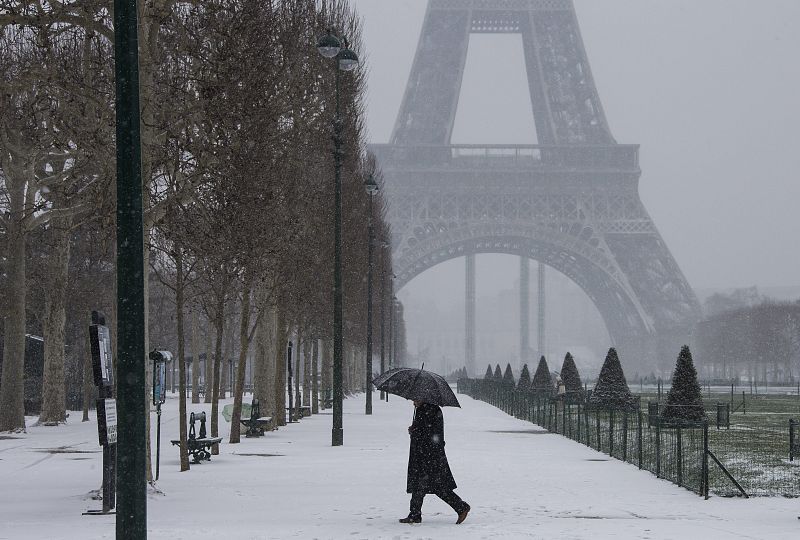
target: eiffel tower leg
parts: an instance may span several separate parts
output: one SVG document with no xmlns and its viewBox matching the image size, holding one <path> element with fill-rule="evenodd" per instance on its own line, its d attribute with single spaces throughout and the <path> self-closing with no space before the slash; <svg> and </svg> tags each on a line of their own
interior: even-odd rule
<svg viewBox="0 0 800 540">
<path fill-rule="evenodd" d="M 545 326 L 545 309 L 546 303 L 545 280 L 545 266 L 541 261 L 538 265 L 538 325 L 537 329 L 538 345 L 540 355 L 545 355 L 546 349 Z"/>
<path fill-rule="evenodd" d="M 530 339 L 529 331 L 530 297 L 530 262 L 528 258 L 524 256 L 520 258 L 520 365 L 524 365 L 529 361 Z"/>
<path fill-rule="evenodd" d="M 466 255 L 466 287 L 465 346 L 466 357 L 465 360 L 467 368 L 470 373 L 477 374 L 475 343 L 476 345 L 476 321 L 475 317 L 476 307 L 476 286 L 475 255 Z"/>
</svg>

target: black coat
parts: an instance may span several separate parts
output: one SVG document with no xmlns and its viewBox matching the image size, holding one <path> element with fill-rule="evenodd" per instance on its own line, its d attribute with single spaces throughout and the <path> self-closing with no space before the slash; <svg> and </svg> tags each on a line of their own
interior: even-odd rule
<svg viewBox="0 0 800 540">
<path fill-rule="evenodd" d="M 416 410 L 410 433 L 411 437 L 407 481 L 407 493 L 421 492 L 430 494 L 446 492 L 457 487 L 451 472 L 444 449 L 445 445 L 442 411 L 439 406 L 430 404 L 422 404 Z"/>
</svg>

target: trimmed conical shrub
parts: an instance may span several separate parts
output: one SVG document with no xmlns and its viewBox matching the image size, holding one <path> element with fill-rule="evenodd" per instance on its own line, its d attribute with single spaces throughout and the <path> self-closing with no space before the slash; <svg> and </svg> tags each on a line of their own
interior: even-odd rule
<svg viewBox="0 0 800 540">
<path fill-rule="evenodd" d="M 668 393 L 666 404 L 661 415 L 663 420 L 672 421 L 699 422 L 705 420 L 705 412 L 699 383 L 689 347 L 684 344 L 678 356 L 672 380 L 672 386 Z"/>
<path fill-rule="evenodd" d="M 515 381 L 510 363 L 508 363 L 503 376 L 503 384 L 506 386 L 515 387 Z"/>
<path fill-rule="evenodd" d="M 489 364 L 487 367 L 487 370 L 484 377 L 485 380 L 492 380 L 494 376 L 493 377 L 493 372 L 491 367 Z"/>
<path fill-rule="evenodd" d="M 499 365 L 500 364 L 497 364 L 495 369 L 493 379 L 499 382 L 501 382 L 503 378 L 503 376 L 502 371 Z"/>
<path fill-rule="evenodd" d="M 531 390 L 535 393 L 544 396 L 551 396 L 554 390 L 548 365 L 544 356 L 541 356 L 539 363 L 531 384 Z"/>
<path fill-rule="evenodd" d="M 560 375 L 565 387 L 566 399 L 574 403 L 582 400 L 583 390 L 583 385 L 572 355 L 567 351 L 561 370 Z"/>
<path fill-rule="evenodd" d="M 531 381 L 529 371 L 526 363 L 523 367 L 517 386 L 518 389 L 522 390 L 526 390 L 530 389 Z"/>
<path fill-rule="evenodd" d="M 615 410 L 635 410 L 637 403 L 636 399 L 629 390 L 616 350 L 610 347 L 596 384 L 589 401 L 591 405 L 599 408 Z"/>
</svg>

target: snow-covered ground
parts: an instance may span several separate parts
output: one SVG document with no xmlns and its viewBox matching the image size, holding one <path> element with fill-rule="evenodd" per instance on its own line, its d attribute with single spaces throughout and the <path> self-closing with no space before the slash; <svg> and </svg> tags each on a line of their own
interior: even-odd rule
<svg viewBox="0 0 800 540">
<path fill-rule="evenodd" d="M 800 538 L 800 500 L 703 498 L 574 442 L 512 418 L 490 406 L 461 395 L 462 409 L 445 409 L 446 449 L 460 494 L 474 508 L 465 523 L 456 527 L 454 512 L 436 497 L 426 497 L 422 525 L 403 525 L 396 521 L 408 513 L 408 496 L 405 492 L 409 426 L 413 412 L 410 402 L 392 396 L 387 404 L 375 398 L 374 416 L 365 416 L 363 395 L 345 401 L 345 447 L 330 447 L 331 414 L 320 414 L 257 439 L 244 439 L 238 445 L 222 444 L 220 456 L 180 474 L 177 451 L 168 441 L 177 435 L 177 400 L 169 398 L 162 416 L 162 460 L 158 487 L 163 493 L 148 496 L 148 538 L 169 540 L 242 539 L 504 539 L 527 538 L 568 539 L 794 539 Z M 95 422 L 80 423 L 75 412 L 67 425 L 52 428 L 30 427 L 27 433 L 0 439 L 0 539 L 89 539 L 114 537 L 114 516 L 81 516 L 86 509 L 99 509 L 101 502 L 87 499 L 87 494 L 100 486 L 102 461 Z M 188 411 L 210 410 L 210 405 L 190 405 Z M 223 436 L 231 425 L 221 419 Z"/>
</svg>

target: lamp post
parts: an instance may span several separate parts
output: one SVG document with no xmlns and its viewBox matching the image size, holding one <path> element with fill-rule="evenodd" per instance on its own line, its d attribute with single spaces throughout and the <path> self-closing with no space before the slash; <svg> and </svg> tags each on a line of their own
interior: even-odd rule
<svg viewBox="0 0 800 540">
<path fill-rule="evenodd" d="M 365 188 L 369 196 L 368 243 L 368 272 L 367 287 L 368 291 L 367 318 L 367 347 L 366 370 L 366 397 L 365 414 L 372 415 L 372 299 L 373 251 L 374 236 L 373 215 L 373 197 L 379 188 L 372 174 L 365 183 Z"/>
<path fill-rule="evenodd" d="M 333 336 L 333 413 L 332 446 L 339 446 L 343 444 L 342 409 L 343 394 L 342 385 L 343 338 L 342 325 L 343 318 L 342 305 L 341 239 L 342 233 L 341 184 L 342 149 L 343 143 L 342 137 L 343 125 L 340 116 L 339 71 L 350 71 L 358 67 L 358 56 L 348 48 L 346 40 L 341 41 L 330 30 L 317 42 L 317 49 L 323 57 L 335 59 L 337 63 L 335 71 L 335 114 L 333 123 L 334 141 L 335 184 L 334 257 L 334 310 L 333 319 L 334 323 Z"/>
<path fill-rule="evenodd" d="M 137 0 L 114 0 L 114 31 L 116 126 L 116 266 L 118 315 L 117 320 L 117 400 L 118 428 L 116 537 L 143 540 L 147 538 L 146 452 L 145 441 L 147 436 L 145 419 L 147 415 L 145 396 L 144 275 L 144 232 L 142 190 L 138 52 Z"/>
</svg>

